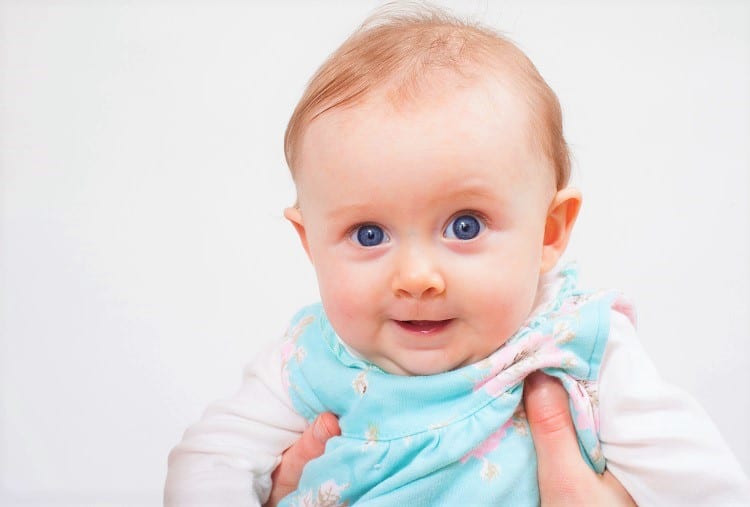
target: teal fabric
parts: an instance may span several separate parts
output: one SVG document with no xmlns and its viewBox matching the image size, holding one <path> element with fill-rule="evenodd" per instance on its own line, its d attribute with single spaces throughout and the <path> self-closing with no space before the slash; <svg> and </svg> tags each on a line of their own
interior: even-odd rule
<svg viewBox="0 0 750 507">
<path fill-rule="evenodd" d="M 577 287 L 577 272 L 573 266 L 560 271 L 561 288 L 552 301 L 529 318 L 513 337 L 487 359 L 460 369 L 431 376 L 406 377 L 388 374 L 374 365 L 349 353 L 337 338 L 320 304 L 305 308 L 294 317 L 283 351 L 285 381 L 296 410 L 310 421 L 325 410 L 338 414 L 342 435 L 329 440 L 324 455 L 307 464 L 297 490 L 282 501 L 281 506 L 342 506 L 357 503 L 370 506 L 425 505 L 539 505 L 535 451 L 521 403 L 524 377 L 538 369 L 561 379 L 571 398 L 571 408 L 582 454 L 593 469 L 601 474 L 605 466 L 597 435 L 598 430 L 596 381 L 609 330 L 610 313 L 617 296 L 614 292 L 584 292 Z"/>
</svg>

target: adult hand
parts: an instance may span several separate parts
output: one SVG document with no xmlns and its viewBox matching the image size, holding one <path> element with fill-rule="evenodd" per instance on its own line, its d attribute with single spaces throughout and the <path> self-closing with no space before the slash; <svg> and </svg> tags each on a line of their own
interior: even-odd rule
<svg viewBox="0 0 750 507">
<path fill-rule="evenodd" d="M 634 502 L 627 492 L 609 472 L 599 475 L 592 471 L 581 457 L 572 420 L 570 415 L 567 394 L 558 381 L 538 371 L 527 378 L 525 384 L 524 404 L 536 449 L 538 461 L 538 476 L 542 506 L 549 507 L 577 505 L 635 506 Z M 283 454 L 281 463 L 272 475 L 273 484 L 271 495 L 265 507 L 275 507 L 279 500 L 295 489 L 305 464 L 323 453 L 326 441 L 332 436 L 341 434 L 337 420 L 330 412 L 320 415 L 295 444 Z"/>
<path fill-rule="evenodd" d="M 524 406 L 536 449 L 538 464 L 538 479 L 542 506 L 548 507 L 588 505 L 621 506 L 632 506 L 636 505 L 628 493 L 611 473 L 606 471 L 601 475 L 595 473 L 584 461 L 580 453 L 574 428 L 569 409 L 567 393 L 558 380 L 536 371 L 525 380 L 524 389 Z"/>
<path fill-rule="evenodd" d="M 332 413 L 323 413 L 317 417 L 313 424 L 308 427 L 297 442 L 296 442 L 283 453 L 281 462 L 272 474 L 272 488 L 270 496 L 264 507 L 275 507 L 282 498 L 296 489 L 304 466 L 307 462 L 323 454 L 326 442 L 329 438 L 341 434 L 337 419 Z"/>
</svg>

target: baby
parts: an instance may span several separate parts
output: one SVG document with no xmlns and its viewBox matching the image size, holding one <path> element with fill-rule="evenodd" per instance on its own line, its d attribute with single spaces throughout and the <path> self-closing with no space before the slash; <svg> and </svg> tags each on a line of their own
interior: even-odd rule
<svg viewBox="0 0 750 507">
<path fill-rule="evenodd" d="M 559 378 L 568 392 L 582 455 L 595 471 L 610 470 L 639 504 L 722 504 L 750 502 L 747 479 L 708 419 L 688 397 L 663 384 L 635 338 L 633 308 L 615 292 L 581 290 L 574 266 L 558 266 L 580 209 L 581 193 L 567 186 L 570 168 L 559 103 L 532 63 L 517 47 L 488 28 L 468 24 L 428 8 L 404 14 L 380 14 L 364 23 L 317 71 L 292 116 L 285 139 L 286 156 L 299 195 L 295 206 L 285 211 L 315 269 L 323 303 L 304 308 L 293 318 L 289 331 L 248 369 L 242 388 L 233 400 L 213 405 L 172 452 L 164 502 L 258 505 L 268 498 L 271 474 L 284 451 L 319 413 L 333 411 L 339 418 L 342 435 L 329 441 L 323 456 L 307 464 L 297 490 L 282 501 L 283 506 L 348 505 L 359 501 L 374 505 L 538 505 L 535 452 L 521 406 L 524 378 L 537 369 Z"/>
</svg>

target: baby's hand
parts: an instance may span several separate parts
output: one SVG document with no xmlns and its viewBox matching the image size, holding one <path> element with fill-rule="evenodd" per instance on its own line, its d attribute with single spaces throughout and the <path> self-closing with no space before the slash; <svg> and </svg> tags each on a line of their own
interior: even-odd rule
<svg viewBox="0 0 750 507">
<path fill-rule="evenodd" d="M 272 489 L 269 499 L 263 507 L 275 507 L 282 498 L 296 489 L 304 467 L 307 462 L 323 454 L 326 442 L 329 438 L 341 434 L 337 419 L 332 413 L 322 413 L 293 445 L 283 453 L 281 462 L 272 474 Z"/>
</svg>

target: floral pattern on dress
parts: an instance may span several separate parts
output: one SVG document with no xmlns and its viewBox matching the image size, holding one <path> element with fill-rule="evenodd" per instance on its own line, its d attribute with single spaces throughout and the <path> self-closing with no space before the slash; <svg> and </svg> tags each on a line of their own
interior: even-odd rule
<svg viewBox="0 0 750 507">
<path fill-rule="evenodd" d="M 349 484 L 339 485 L 334 480 L 329 480 L 320 485 L 316 492 L 310 491 L 297 495 L 297 499 L 293 501 L 292 506 L 297 507 L 349 507 L 348 501 L 342 501 L 342 491 L 348 488 Z"/>
<path fill-rule="evenodd" d="M 511 418 L 502 425 L 498 430 L 493 433 L 477 447 L 472 450 L 463 457 L 460 461 L 462 464 L 467 462 L 470 458 L 474 458 L 482 460 L 485 459 L 485 456 L 495 450 L 511 428 L 513 427 L 513 420 Z"/>
<path fill-rule="evenodd" d="M 494 397 L 502 395 L 508 388 L 517 384 L 530 373 L 538 369 L 553 367 L 569 368 L 575 364 L 575 360 L 569 352 L 556 346 L 553 335 L 536 332 L 530 332 L 521 340 L 507 343 L 487 359 L 477 364 L 476 369 L 487 370 L 474 385 L 474 390 L 484 389 L 487 393 Z"/>
<path fill-rule="evenodd" d="M 367 391 L 368 385 L 367 375 L 367 371 L 365 370 L 359 373 L 352 382 L 352 386 L 355 392 L 359 394 L 360 396 L 364 396 Z"/>
<path fill-rule="evenodd" d="M 282 383 L 287 390 L 290 386 L 289 370 L 288 365 L 290 360 L 295 359 L 299 364 L 303 361 L 306 355 L 304 347 L 298 347 L 297 343 L 304 330 L 316 319 L 312 316 L 308 315 L 292 326 L 287 331 L 284 336 L 284 340 L 281 347 L 282 375 Z"/>
<path fill-rule="evenodd" d="M 511 430 L 515 431 L 519 436 L 529 436 L 528 425 L 523 404 L 519 404 L 511 418 L 479 445 L 461 458 L 460 463 L 465 465 L 472 457 L 483 462 L 479 474 L 483 481 L 489 481 L 499 476 L 501 469 L 501 465 L 487 458 L 487 455 L 495 451 Z"/>
<path fill-rule="evenodd" d="M 364 434 L 365 439 L 365 443 L 363 446 L 363 450 L 368 450 L 377 443 L 378 439 L 379 430 L 377 424 L 370 424 Z"/>
</svg>

